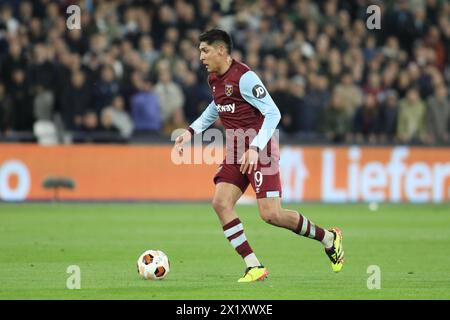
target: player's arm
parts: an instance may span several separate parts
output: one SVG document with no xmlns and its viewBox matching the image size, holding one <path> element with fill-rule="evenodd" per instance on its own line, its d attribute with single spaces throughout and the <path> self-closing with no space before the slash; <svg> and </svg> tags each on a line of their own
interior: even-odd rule
<svg viewBox="0 0 450 320">
<path fill-rule="evenodd" d="M 257 75 L 252 71 L 248 71 L 242 75 L 239 82 L 239 86 L 242 97 L 251 105 L 258 109 L 264 117 L 264 120 L 259 132 L 250 144 L 250 149 L 247 155 L 245 153 L 242 160 L 241 171 L 245 172 L 248 166 L 251 173 L 252 167 L 256 170 L 258 151 L 264 149 L 274 133 L 281 118 L 280 112 L 264 85 Z"/>
<path fill-rule="evenodd" d="M 200 117 L 195 120 L 184 133 L 176 138 L 175 143 L 175 147 L 178 151 L 181 156 L 183 150 L 182 146 L 186 143 L 189 142 L 194 134 L 200 133 L 207 129 L 210 126 L 217 120 L 219 116 L 217 110 L 215 102 L 211 100 L 211 102 L 203 112 Z"/>
</svg>

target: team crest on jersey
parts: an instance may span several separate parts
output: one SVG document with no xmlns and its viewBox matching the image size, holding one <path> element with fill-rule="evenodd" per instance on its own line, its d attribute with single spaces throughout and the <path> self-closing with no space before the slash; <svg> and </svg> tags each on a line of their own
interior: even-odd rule
<svg viewBox="0 0 450 320">
<path fill-rule="evenodd" d="M 233 86 L 231 85 L 225 84 L 225 92 L 226 96 L 231 96 L 233 92 Z"/>
</svg>

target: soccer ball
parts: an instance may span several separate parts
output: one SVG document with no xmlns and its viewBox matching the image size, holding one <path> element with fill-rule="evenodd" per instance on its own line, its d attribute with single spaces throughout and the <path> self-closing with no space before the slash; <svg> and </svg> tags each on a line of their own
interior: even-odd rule
<svg viewBox="0 0 450 320">
<path fill-rule="evenodd" d="M 170 263 L 168 258 L 166 254 L 159 250 L 148 250 L 141 254 L 137 261 L 137 269 L 138 273 L 143 279 L 150 280 L 160 280 L 166 277 L 169 272 L 170 268 Z"/>
</svg>

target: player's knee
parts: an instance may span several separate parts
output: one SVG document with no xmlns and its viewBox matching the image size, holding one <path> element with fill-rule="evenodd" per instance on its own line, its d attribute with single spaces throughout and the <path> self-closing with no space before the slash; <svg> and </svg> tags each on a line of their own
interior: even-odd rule
<svg viewBox="0 0 450 320">
<path fill-rule="evenodd" d="M 277 210 L 273 208 L 261 208 L 260 213 L 260 215 L 263 220 L 264 221 L 269 224 L 276 224 L 278 220 L 278 214 L 279 216 L 278 210 Z"/>
<path fill-rule="evenodd" d="M 232 206 L 230 202 L 223 198 L 214 198 L 212 202 L 212 205 L 215 211 L 219 214 L 224 212 L 228 210 L 232 210 Z"/>
</svg>

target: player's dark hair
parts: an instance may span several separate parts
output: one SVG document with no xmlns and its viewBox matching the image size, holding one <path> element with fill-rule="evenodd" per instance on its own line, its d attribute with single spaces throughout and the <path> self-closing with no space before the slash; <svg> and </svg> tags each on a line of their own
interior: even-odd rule
<svg viewBox="0 0 450 320">
<path fill-rule="evenodd" d="M 211 45 L 216 42 L 220 42 L 219 41 L 224 43 L 228 53 L 232 53 L 231 52 L 233 45 L 232 40 L 229 34 L 226 32 L 222 30 L 218 29 L 213 29 L 207 31 L 203 33 L 199 36 L 199 41 L 201 42 L 205 42 L 209 45 Z"/>
</svg>

